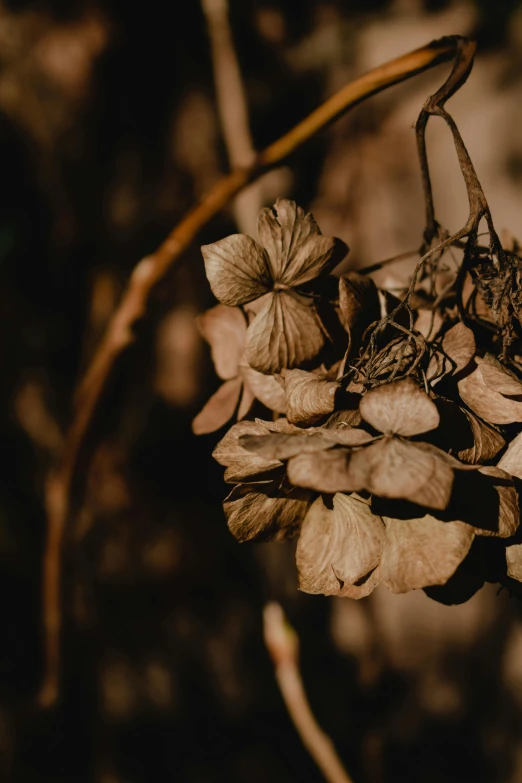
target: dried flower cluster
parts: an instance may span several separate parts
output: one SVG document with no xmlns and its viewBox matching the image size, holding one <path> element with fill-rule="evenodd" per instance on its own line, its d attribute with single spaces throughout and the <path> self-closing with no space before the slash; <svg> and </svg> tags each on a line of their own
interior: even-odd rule
<svg viewBox="0 0 522 783">
<path fill-rule="evenodd" d="M 224 382 L 193 423 L 196 432 L 211 432 L 238 415 L 213 454 L 225 468 L 225 481 L 235 485 L 223 504 L 230 529 L 239 541 L 284 540 L 296 536 L 299 585 L 305 592 L 361 598 L 382 582 L 394 593 L 423 587 L 435 599 L 450 603 L 466 600 L 487 581 L 499 582 L 514 592 L 522 576 L 522 537 L 520 533 L 519 482 L 522 478 L 522 360 L 518 353 L 521 330 L 518 279 L 522 263 L 515 250 L 480 248 L 475 231 L 464 246 L 457 238 L 451 253 L 464 251 L 462 264 L 446 264 L 449 242 L 420 260 L 407 290 L 398 297 L 378 290 L 369 275 L 353 272 L 335 278 L 330 272 L 348 252 L 342 241 L 323 236 L 313 218 L 290 200 L 279 200 L 273 208 L 262 210 L 259 220 L 259 243 L 244 235 L 234 235 L 202 248 L 210 288 L 220 303 L 200 318 L 201 332 L 210 344 L 217 373 Z"/>
</svg>

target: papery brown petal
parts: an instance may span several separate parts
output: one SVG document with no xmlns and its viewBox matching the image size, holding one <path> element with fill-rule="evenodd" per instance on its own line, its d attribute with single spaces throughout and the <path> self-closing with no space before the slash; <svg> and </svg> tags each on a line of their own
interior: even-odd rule
<svg viewBox="0 0 522 783">
<path fill-rule="evenodd" d="M 278 482 L 270 482 L 266 484 L 249 484 L 236 486 L 225 500 L 223 504 L 229 528 L 238 541 L 283 541 L 295 536 L 299 527 L 307 512 L 312 498 L 311 493 L 296 489 L 289 493 L 282 492 Z"/>
<path fill-rule="evenodd" d="M 256 419 L 255 422 L 263 423 L 266 428 L 268 432 L 276 432 L 292 434 L 293 433 L 301 433 L 302 429 L 291 423 L 284 417 L 281 417 L 273 421 L 264 422 L 260 419 Z"/>
<path fill-rule="evenodd" d="M 297 547 L 296 558 L 299 575 L 299 588 L 304 592 L 329 595 L 348 595 L 347 588 L 353 585 L 352 597 L 359 597 L 369 594 L 377 582 L 374 577 L 368 581 L 379 562 L 385 535 L 383 521 L 371 513 L 367 504 L 352 497 L 338 494 L 333 497 L 333 508 L 325 503 L 322 498 L 318 498 L 311 507 L 303 523 Z"/>
<path fill-rule="evenodd" d="M 286 409 L 286 394 L 282 383 L 278 379 L 271 375 L 265 375 L 255 370 L 243 359 L 240 364 L 240 372 L 246 384 L 252 392 L 255 397 L 264 405 L 270 409 L 279 413 L 285 413 Z"/>
<path fill-rule="evenodd" d="M 339 278 L 339 303 L 341 314 L 341 321 L 346 330 L 358 340 L 359 340 L 367 327 L 375 321 L 380 320 L 381 316 L 381 307 L 377 288 L 373 280 L 366 275 L 362 275 L 356 272 L 349 272 Z"/>
<path fill-rule="evenodd" d="M 353 585 L 376 568 L 380 561 L 385 539 L 385 528 L 381 518 L 372 514 L 368 504 L 354 497 L 338 493 L 333 498 L 333 508 L 334 522 L 344 527 L 344 535 L 341 542 L 340 548 L 333 552 L 332 567 L 337 578 L 344 584 Z"/>
<path fill-rule="evenodd" d="M 466 367 L 475 355 L 476 347 L 475 339 L 473 331 L 463 323 L 459 322 L 449 330 L 444 336 L 442 340 L 442 350 L 450 360 L 450 366 L 447 371 L 454 375 Z"/>
<path fill-rule="evenodd" d="M 304 432 L 291 434 L 277 433 L 271 433 L 264 435 L 248 435 L 240 437 L 240 443 L 243 448 L 252 451 L 266 459 L 286 460 L 299 454 L 311 453 L 324 450 L 335 446 L 335 442 L 327 438 L 320 432 L 316 432 L 309 434 Z"/>
<path fill-rule="evenodd" d="M 336 428 L 340 426 L 358 427 L 363 422 L 358 407 L 358 403 L 360 399 L 359 395 L 354 395 L 354 397 L 357 401 L 357 406 L 353 409 L 347 409 L 335 412 L 327 420 L 324 425 L 327 428 Z"/>
<path fill-rule="evenodd" d="M 474 441 L 474 445 L 467 449 L 459 450 L 458 455 L 459 459 L 472 464 L 482 463 L 490 460 L 505 446 L 505 440 L 500 433 L 477 417 L 471 412 L 464 409 L 461 409 L 469 422 L 471 428 Z"/>
<path fill-rule="evenodd" d="M 290 459 L 287 466 L 287 473 L 288 479 L 292 485 L 313 489 L 320 492 L 329 493 L 358 491 L 364 488 L 364 485 L 357 484 L 352 477 L 349 468 L 352 450 L 340 448 L 313 453 L 301 454 Z"/>
<path fill-rule="evenodd" d="M 296 246 L 304 242 L 310 237 L 322 235 L 311 213 L 305 214 L 304 210 L 293 201 L 285 199 L 278 199 L 274 207 L 261 209 L 258 220 L 258 240 L 266 249 L 269 256 L 273 279 L 280 279 L 290 254 L 294 251 Z"/>
<path fill-rule="evenodd" d="M 363 396 L 360 405 L 360 412 L 363 419 L 380 432 L 397 434 L 408 437 L 424 433 L 437 427 L 440 420 L 439 414 L 435 405 L 425 392 L 421 390 L 411 378 L 406 378 L 383 384 L 372 389 Z"/>
<path fill-rule="evenodd" d="M 325 440 L 333 442 L 334 444 L 351 447 L 360 446 L 374 441 L 375 437 L 370 434 L 365 430 L 351 427 L 338 427 L 332 428 L 321 427 L 322 434 Z"/>
<path fill-rule="evenodd" d="M 478 365 L 484 382 L 488 388 L 505 396 L 522 396 L 522 382 L 517 378 L 515 374 L 506 369 L 495 357 L 490 354 L 486 354 L 482 360 L 479 356 L 476 360 Z"/>
<path fill-rule="evenodd" d="M 385 518 L 386 530 L 386 540 L 380 566 L 381 579 L 393 593 L 402 593 L 414 589 L 443 584 L 451 577 L 470 549 L 474 537 L 473 530 L 467 525 L 459 521 L 445 522 L 436 519 L 429 514 L 424 517 L 413 520 L 398 520 Z"/>
<path fill-rule="evenodd" d="M 392 438 L 386 438 L 353 452 L 346 469 L 346 484 L 351 483 L 354 491 L 363 488 L 371 493 L 384 498 L 404 499 L 428 507 L 442 510 L 448 505 L 454 479 L 453 469 L 445 453 L 427 444 L 419 444 Z"/>
<path fill-rule="evenodd" d="M 247 362 L 257 371 L 267 374 L 280 373 L 282 369 L 295 367 L 316 357 L 324 344 L 324 336 L 313 308 L 303 303 L 287 292 L 279 292 L 269 294 L 265 305 L 247 329 Z"/>
<path fill-rule="evenodd" d="M 506 424 L 522 421 L 522 402 L 504 396 L 488 387 L 484 381 L 480 366 L 458 382 L 458 389 L 462 400 L 475 413 L 480 417 L 493 424 Z"/>
<path fill-rule="evenodd" d="M 349 598 L 357 600 L 366 597 L 371 594 L 381 581 L 380 566 L 378 566 L 366 576 L 359 580 L 354 584 L 345 583 L 344 585 L 337 595 L 343 598 Z"/>
<path fill-rule="evenodd" d="M 514 544 L 506 547 L 507 574 L 514 579 L 522 582 L 522 544 Z"/>
<path fill-rule="evenodd" d="M 480 474 L 489 478 L 491 489 L 498 495 L 498 506 L 495 517 L 487 527 L 481 526 L 475 527 L 475 534 L 485 536 L 494 536 L 502 538 L 509 538 L 515 534 L 520 524 L 520 512 L 518 494 L 509 474 L 496 466 L 485 466 L 479 469 Z"/>
<path fill-rule="evenodd" d="M 241 378 L 234 378 L 223 383 L 217 391 L 208 401 L 204 407 L 194 419 L 192 423 L 192 430 L 197 435 L 205 434 L 213 432 L 221 427 L 231 419 L 237 407 L 242 386 L 242 382 Z"/>
<path fill-rule="evenodd" d="M 255 435 L 266 434 L 268 430 L 263 422 L 240 421 L 232 427 L 214 449 L 213 456 L 219 464 L 226 466 L 225 480 L 230 483 L 254 480 L 259 477 L 264 476 L 281 467 L 282 463 L 276 460 L 266 460 L 254 453 L 243 448 L 239 442 L 239 438 L 244 435 Z"/>
<path fill-rule="evenodd" d="M 238 308 L 234 308 L 219 304 L 196 318 L 198 327 L 202 335 L 210 345 L 212 358 L 217 375 L 224 380 L 228 380 L 237 377 L 239 364 L 245 345 L 247 325 L 242 311 Z"/>
<path fill-rule="evenodd" d="M 344 532 L 344 527 L 339 517 L 334 515 L 333 508 L 326 505 L 320 496 L 312 504 L 302 524 L 301 531 L 296 550 L 296 561 L 299 577 L 299 589 L 305 592 L 313 594 L 337 595 L 341 587 L 340 583 L 335 575 L 332 565 L 333 560 L 337 558 L 343 542 Z"/>
<path fill-rule="evenodd" d="M 298 286 L 330 271 L 342 258 L 347 253 L 347 248 L 342 241 L 322 236 L 318 227 L 311 214 L 307 214 L 292 201 L 279 198 L 273 208 L 262 210 L 258 223 L 259 241 L 267 248 L 274 279 L 286 285 Z"/>
<path fill-rule="evenodd" d="M 289 421 L 298 424 L 312 424 L 322 417 L 333 412 L 335 405 L 335 396 L 340 387 L 337 382 L 326 381 L 317 375 L 301 370 L 286 370 L 284 377 L 287 405 L 286 413 Z"/>
<path fill-rule="evenodd" d="M 272 288 L 272 280 L 269 267 L 269 260 L 266 251 L 250 237 L 242 234 L 235 234 L 201 248 L 205 264 L 206 275 L 213 293 L 222 304 L 232 306 L 244 304 L 258 298 Z"/>
<path fill-rule="evenodd" d="M 522 480 L 522 433 L 519 433 L 509 445 L 506 451 L 498 463 L 498 467 L 507 473 Z"/>
<path fill-rule="evenodd" d="M 243 388 L 241 396 L 241 399 L 237 415 L 238 422 L 241 420 L 247 416 L 251 409 L 255 398 L 250 388 L 243 383 Z"/>
</svg>

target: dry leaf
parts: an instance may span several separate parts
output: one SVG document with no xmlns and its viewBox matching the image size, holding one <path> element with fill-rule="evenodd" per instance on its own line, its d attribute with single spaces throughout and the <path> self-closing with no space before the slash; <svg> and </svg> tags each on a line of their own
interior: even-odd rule
<svg viewBox="0 0 522 783">
<path fill-rule="evenodd" d="M 271 472 L 281 467 L 282 463 L 276 460 L 267 460 L 254 453 L 243 448 L 238 441 L 242 435 L 259 435 L 268 433 L 266 425 L 258 420 L 257 422 L 245 421 L 239 422 L 233 426 L 215 448 L 213 455 L 217 462 L 227 468 L 224 477 L 226 482 L 233 483 L 248 480 L 252 481 L 266 476 L 270 477 Z"/>
<path fill-rule="evenodd" d="M 226 424 L 233 415 L 237 407 L 242 386 L 242 382 L 240 378 L 234 378 L 223 383 L 217 391 L 208 401 L 204 407 L 194 419 L 192 423 L 193 432 L 197 435 L 205 434 L 213 432 Z"/>
<path fill-rule="evenodd" d="M 206 275 L 213 293 L 222 304 L 232 306 L 242 305 L 260 297 L 272 289 L 272 280 L 269 265 L 268 253 L 250 237 L 242 234 L 235 234 L 201 248 L 205 264 Z"/>
<path fill-rule="evenodd" d="M 362 489 L 384 498 L 403 499 L 430 508 L 445 509 L 450 499 L 454 478 L 453 468 L 444 452 L 428 444 L 420 444 L 387 437 L 359 450 L 355 450 L 348 462 L 346 470 L 347 475 L 346 482 L 355 491 Z"/>
<path fill-rule="evenodd" d="M 517 422 L 522 422 L 522 402 L 516 400 L 491 389 L 485 382 L 481 370 L 484 365 L 480 364 L 468 375 L 458 382 L 458 389 L 462 400 L 475 413 L 480 417 L 493 424 L 507 424 Z"/>
<path fill-rule="evenodd" d="M 324 335 L 314 310 L 309 304 L 304 303 L 289 291 L 277 291 L 267 295 L 264 305 L 247 330 L 247 360 L 250 366 L 261 373 L 270 374 L 280 373 L 283 368 L 292 368 L 315 359 L 324 345 Z"/>
<path fill-rule="evenodd" d="M 323 416 L 333 412 L 335 405 L 335 396 L 339 388 L 339 383 L 327 381 L 315 374 L 296 369 L 284 372 L 284 379 L 287 403 L 287 417 L 289 421 L 298 424 L 312 424 Z"/>
<path fill-rule="evenodd" d="M 269 482 L 265 484 L 248 484 L 236 486 L 224 501 L 224 508 L 229 528 L 238 541 L 282 541 L 294 537 L 307 512 L 311 499 L 311 493 L 293 488 L 290 493 L 282 492 L 280 482 Z"/>
<path fill-rule="evenodd" d="M 437 427 L 440 420 L 439 414 L 435 405 L 425 392 L 421 390 L 411 378 L 407 377 L 403 379 L 384 384 L 376 387 L 367 392 L 363 397 L 360 404 L 360 412 L 363 419 L 380 432 L 391 433 L 408 437 L 424 433 Z"/>
<path fill-rule="evenodd" d="M 510 475 L 522 480 L 522 433 L 519 433 L 509 445 L 506 451 L 498 463 L 498 467 Z"/>
<path fill-rule="evenodd" d="M 467 525 L 459 521 L 443 522 L 429 515 L 422 518 L 411 520 L 384 519 L 386 527 L 386 540 L 380 566 L 381 579 L 393 593 L 402 593 L 414 589 L 443 584 L 451 577 L 470 549 L 474 536 L 472 529 Z"/>
<path fill-rule="evenodd" d="M 197 317 L 196 321 L 201 334 L 210 345 L 212 358 L 217 375 L 223 380 L 229 380 L 237 377 L 240 359 L 244 351 L 247 326 L 244 315 L 240 309 L 219 304 Z"/>
</svg>

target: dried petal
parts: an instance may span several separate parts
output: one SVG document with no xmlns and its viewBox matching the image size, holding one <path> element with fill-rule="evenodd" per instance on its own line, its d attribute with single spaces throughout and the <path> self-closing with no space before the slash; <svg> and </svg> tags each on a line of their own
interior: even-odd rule
<svg viewBox="0 0 522 783">
<path fill-rule="evenodd" d="M 451 577 L 470 549 L 474 536 L 472 529 L 460 521 L 442 522 L 429 515 L 422 518 L 411 520 L 400 520 L 385 518 L 386 530 L 386 541 L 381 561 L 380 571 L 382 580 L 393 593 L 402 593 L 414 589 L 443 584 Z"/>
<path fill-rule="evenodd" d="M 334 511 L 334 519 L 344 526 L 345 531 L 340 549 L 334 553 L 332 564 L 335 575 L 342 583 L 353 585 L 376 568 L 379 563 L 385 539 L 385 528 L 381 518 L 372 514 L 369 505 L 356 497 L 338 493 L 333 497 Z"/>
<path fill-rule="evenodd" d="M 444 336 L 442 340 L 442 354 L 437 354 L 433 356 L 428 367 L 427 376 L 433 385 L 447 375 L 453 375 L 459 372 L 467 366 L 473 358 L 475 353 L 476 347 L 473 331 L 463 323 L 459 322 L 449 330 Z"/>
<path fill-rule="evenodd" d="M 337 559 L 344 536 L 344 526 L 338 516 L 334 516 L 333 507 L 326 505 L 320 496 L 312 504 L 303 522 L 296 552 L 296 561 L 299 577 L 299 589 L 305 592 L 314 594 L 337 595 L 341 586 L 334 572 L 332 565 L 333 560 Z"/>
<path fill-rule="evenodd" d="M 356 341 L 360 339 L 368 326 L 381 318 L 381 307 L 377 288 L 373 280 L 366 275 L 362 275 L 356 272 L 349 272 L 339 278 L 339 304 L 341 312 L 341 320 L 345 328 Z"/>
<path fill-rule="evenodd" d="M 281 467 L 282 463 L 276 460 L 266 460 L 254 453 L 243 448 L 239 442 L 240 436 L 249 434 L 253 435 L 266 434 L 268 430 L 265 424 L 259 420 L 255 422 L 247 421 L 239 422 L 233 426 L 215 448 L 213 455 L 218 463 L 227 467 L 224 477 L 226 481 L 232 483 L 258 479 L 262 477 L 270 476 L 271 472 Z"/>
<path fill-rule="evenodd" d="M 258 235 L 260 241 L 267 249 L 274 281 L 294 287 L 301 285 L 329 271 L 338 264 L 347 251 L 347 247 L 339 240 L 322 236 L 320 231 L 311 214 L 307 214 L 293 201 L 279 198 L 273 209 L 263 209 L 258 221 Z"/>
<path fill-rule="evenodd" d="M 496 359 L 490 354 L 486 354 L 483 359 L 477 357 L 476 361 L 479 366 L 482 378 L 487 387 L 492 390 L 506 396 L 522 396 L 522 382 Z"/>
<path fill-rule="evenodd" d="M 514 579 L 522 582 L 522 544 L 514 544 L 506 547 L 507 574 Z"/>
<path fill-rule="evenodd" d="M 362 399 L 360 405 L 361 416 L 373 427 L 383 433 L 392 433 L 408 437 L 424 433 L 437 427 L 440 420 L 439 414 L 435 405 L 425 392 L 421 390 L 410 377 L 402 379 L 378 386 L 367 392 Z"/>
<path fill-rule="evenodd" d="M 264 306 L 247 329 L 247 359 L 250 366 L 262 373 L 275 374 L 286 368 L 293 368 L 313 359 L 318 355 L 324 343 L 324 336 L 313 308 L 299 300 L 289 292 L 279 291 L 268 295 Z"/>
<path fill-rule="evenodd" d="M 505 440 L 497 430 L 484 422 L 469 411 L 461 409 L 465 415 L 470 425 L 474 443 L 470 448 L 464 449 L 458 452 L 459 459 L 472 464 L 482 463 L 490 460 L 505 446 Z"/>
<path fill-rule="evenodd" d="M 195 434 L 199 435 L 213 432 L 221 427 L 231 419 L 237 407 L 243 381 L 239 378 L 234 378 L 223 383 L 217 391 L 208 401 L 204 407 L 194 419 L 192 423 L 192 429 Z"/>
<path fill-rule="evenodd" d="M 307 512 L 311 499 L 311 493 L 293 488 L 288 494 L 281 489 L 279 482 L 270 482 L 266 484 L 237 485 L 223 502 L 229 529 L 240 542 L 251 540 L 256 541 L 282 541 L 294 537 Z"/>
<path fill-rule="evenodd" d="M 354 451 L 346 469 L 347 475 L 346 483 L 350 483 L 354 491 L 364 488 L 369 492 L 384 498 L 394 498 L 407 500 L 430 508 L 443 509 L 448 505 L 454 479 L 454 472 L 446 454 L 433 446 L 405 441 L 394 438 L 385 438 L 359 450 Z"/>
<path fill-rule="evenodd" d="M 242 234 L 235 234 L 201 248 L 204 259 L 206 274 L 213 293 L 222 304 L 233 306 L 244 304 L 260 297 L 272 288 L 272 283 L 267 252 L 250 237 Z"/>
<path fill-rule="evenodd" d="M 249 413 L 255 399 L 255 398 L 250 388 L 243 383 L 243 390 L 237 416 L 238 421 L 239 421 L 246 417 Z"/>
<path fill-rule="evenodd" d="M 519 433 L 509 445 L 506 451 L 498 463 L 498 467 L 507 473 L 522 480 L 522 433 Z"/>
<path fill-rule="evenodd" d="M 503 538 L 509 538 L 515 534 L 520 524 L 520 514 L 518 494 L 509 474 L 497 467 L 491 466 L 486 466 L 479 469 L 480 474 L 490 480 L 488 488 L 494 496 L 495 507 L 490 519 L 485 520 L 486 525 L 478 525 L 478 521 L 482 515 L 482 509 L 479 510 L 475 519 L 476 526 L 475 531 L 476 535 L 495 536 Z"/>
<path fill-rule="evenodd" d="M 366 576 L 358 581 L 357 583 L 352 585 L 345 583 L 343 587 L 338 593 L 338 597 L 349 598 L 357 600 L 366 597 L 371 594 L 381 581 L 380 571 L 380 567 L 378 566 Z"/>
<path fill-rule="evenodd" d="M 243 358 L 240 364 L 240 372 L 246 384 L 250 389 L 255 397 L 264 405 L 270 409 L 279 413 L 285 413 L 286 409 L 286 394 L 282 383 L 275 377 L 263 374 L 253 369 Z"/>
<path fill-rule="evenodd" d="M 303 523 L 296 553 L 300 589 L 309 593 L 322 593 L 326 595 L 340 595 L 344 584 L 352 585 L 365 577 L 378 565 L 384 540 L 385 530 L 381 519 L 372 514 L 367 504 L 355 498 L 337 494 L 333 497 L 333 508 L 325 503 L 322 498 L 318 498 L 311 507 Z"/>
<path fill-rule="evenodd" d="M 323 416 L 333 412 L 335 405 L 335 396 L 339 388 L 339 383 L 324 380 L 319 375 L 296 369 L 285 372 L 284 379 L 287 402 L 287 417 L 292 423 L 312 424 Z"/>
<path fill-rule="evenodd" d="M 234 378 L 238 375 L 238 367 L 245 345 L 247 325 L 242 311 L 238 308 L 233 308 L 219 304 L 204 313 L 197 318 L 197 325 L 202 335 L 210 345 L 212 358 L 217 374 L 221 379 L 226 380 Z"/>
<path fill-rule="evenodd" d="M 353 451 L 341 448 L 321 452 L 300 454 L 290 459 L 287 466 L 287 476 L 291 484 L 312 489 L 321 492 L 329 493 L 358 491 L 365 486 L 355 483 L 348 468 Z"/>
<path fill-rule="evenodd" d="M 262 435 L 248 435 L 240 437 L 240 443 L 243 448 L 252 451 L 266 459 L 286 460 L 299 454 L 311 453 L 324 450 L 335 446 L 335 442 L 327 438 L 320 432 L 309 433 L 305 432 L 288 434 L 280 433 L 273 433 Z"/>
<path fill-rule="evenodd" d="M 459 381 L 458 385 L 459 393 L 465 404 L 469 406 L 474 413 L 492 424 L 506 424 L 522 421 L 522 402 L 504 396 L 488 387 L 483 378 L 481 370 L 483 365 L 480 365 L 471 373 Z"/>
</svg>

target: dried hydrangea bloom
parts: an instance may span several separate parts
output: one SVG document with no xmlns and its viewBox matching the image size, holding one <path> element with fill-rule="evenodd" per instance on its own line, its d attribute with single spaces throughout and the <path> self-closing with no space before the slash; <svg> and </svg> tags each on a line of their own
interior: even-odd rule
<svg viewBox="0 0 522 783">
<path fill-rule="evenodd" d="M 247 235 L 236 234 L 202 248 L 206 272 L 213 293 L 222 304 L 233 306 L 244 305 L 260 299 L 258 312 L 246 332 L 246 357 L 251 367 L 260 372 L 268 374 L 278 373 L 284 368 L 296 368 L 318 356 L 325 342 L 324 330 L 313 299 L 306 296 L 306 285 L 317 278 L 328 274 L 340 261 L 347 251 L 346 245 L 339 239 L 322 236 L 315 220 L 292 201 L 280 198 L 273 208 L 262 210 L 258 223 L 259 243 Z"/>
</svg>

